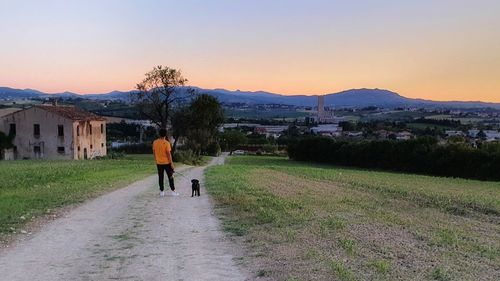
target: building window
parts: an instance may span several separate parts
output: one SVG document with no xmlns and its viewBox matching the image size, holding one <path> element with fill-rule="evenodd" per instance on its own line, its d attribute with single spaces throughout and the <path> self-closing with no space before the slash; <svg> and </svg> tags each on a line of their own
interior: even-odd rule
<svg viewBox="0 0 500 281">
<path fill-rule="evenodd" d="M 92 135 L 92 126 L 93 125 L 89 124 L 89 134 Z"/>
<path fill-rule="evenodd" d="M 81 150 L 80 146 L 78 146 L 77 149 L 79 152 Z"/>
<path fill-rule="evenodd" d="M 105 133 L 104 132 L 104 124 L 101 124 L 100 126 L 101 130 L 101 134 Z"/>
<path fill-rule="evenodd" d="M 9 131 L 9 135 L 11 136 L 15 136 L 16 134 L 16 125 L 15 123 L 11 123 L 10 126 Z"/>
<path fill-rule="evenodd" d="M 93 149 L 93 145 L 91 143 L 90 148 L 91 149 Z"/>
<path fill-rule="evenodd" d="M 78 124 L 76 128 L 77 134 L 77 136 L 80 136 L 80 127 Z"/>
<path fill-rule="evenodd" d="M 58 135 L 59 137 L 63 137 L 64 135 L 64 126 L 62 125 L 58 125 Z"/>
<path fill-rule="evenodd" d="M 57 152 L 60 154 L 64 154 L 65 152 L 65 147 L 57 147 Z"/>
<path fill-rule="evenodd" d="M 40 125 L 38 124 L 34 124 L 34 135 L 35 137 L 39 137 L 40 135 Z"/>
<path fill-rule="evenodd" d="M 101 147 L 103 148 L 104 147 L 104 143 L 101 143 Z"/>
<path fill-rule="evenodd" d="M 34 146 L 34 153 L 36 154 L 40 154 L 41 152 L 41 147 L 39 146 Z"/>
</svg>

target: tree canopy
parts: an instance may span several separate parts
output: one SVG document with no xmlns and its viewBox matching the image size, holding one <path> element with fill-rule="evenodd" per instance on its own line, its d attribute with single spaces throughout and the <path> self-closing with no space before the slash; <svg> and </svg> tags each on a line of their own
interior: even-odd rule
<svg viewBox="0 0 500 281">
<path fill-rule="evenodd" d="M 222 106 L 217 99 L 207 94 L 196 95 L 188 105 L 177 107 L 174 108 L 171 119 L 172 133 L 174 140 L 173 149 L 176 149 L 177 143 L 180 138 L 185 138 L 190 149 L 198 155 L 203 151 L 205 151 L 208 145 L 216 141 L 216 137 L 218 129 L 224 120 L 224 114 Z"/>
<path fill-rule="evenodd" d="M 234 150 L 235 151 L 238 145 L 246 144 L 248 140 L 248 139 L 245 134 L 237 130 L 229 130 L 220 134 L 220 141 L 224 148 L 228 150 L 230 153 L 230 156 Z"/>
<path fill-rule="evenodd" d="M 187 135 L 191 148 L 198 154 L 205 150 L 208 145 L 215 140 L 219 126 L 224 122 L 224 112 L 222 106 L 216 98 L 206 94 L 202 94 L 195 97 L 188 108 L 189 116 Z"/>
<path fill-rule="evenodd" d="M 136 87 L 138 91 L 131 94 L 131 99 L 141 113 L 143 115 L 161 128 L 166 128 L 169 123 L 171 115 L 170 113 L 172 105 L 173 104 L 187 98 L 195 92 L 191 89 L 182 88 L 186 84 L 188 80 L 184 78 L 180 70 L 161 65 L 154 68 L 149 72 L 145 74 L 145 77 L 142 82 L 138 83 Z"/>
<path fill-rule="evenodd" d="M 9 136 L 2 132 L 0 132 L 0 150 L 12 148 L 13 147 L 12 140 L 12 136 Z"/>
</svg>

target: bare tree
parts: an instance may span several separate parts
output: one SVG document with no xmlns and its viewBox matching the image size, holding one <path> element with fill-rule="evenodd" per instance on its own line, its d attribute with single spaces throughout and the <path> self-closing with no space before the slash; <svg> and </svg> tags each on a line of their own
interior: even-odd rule
<svg viewBox="0 0 500 281">
<path fill-rule="evenodd" d="M 182 75 L 180 70 L 161 65 L 154 68 L 150 72 L 146 73 L 143 81 L 136 85 L 136 89 L 139 91 L 131 94 L 131 99 L 136 105 L 141 113 L 149 119 L 160 128 L 166 128 L 170 120 L 170 111 L 173 103 L 178 102 L 195 93 L 192 89 L 183 89 L 187 81 Z"/>
</svg>

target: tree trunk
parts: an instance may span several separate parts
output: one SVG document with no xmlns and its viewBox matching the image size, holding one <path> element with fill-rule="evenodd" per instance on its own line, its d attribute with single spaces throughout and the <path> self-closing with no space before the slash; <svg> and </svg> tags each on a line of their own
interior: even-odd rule
<svg viewBox="0 0 500 281">
<path fill-rule="evenodd" d="M 172 148 L 172 152 L 173 154 L 176 150 L 177 145 L 179 137 L 174 137 L 174 142 Z"/>
</svg>

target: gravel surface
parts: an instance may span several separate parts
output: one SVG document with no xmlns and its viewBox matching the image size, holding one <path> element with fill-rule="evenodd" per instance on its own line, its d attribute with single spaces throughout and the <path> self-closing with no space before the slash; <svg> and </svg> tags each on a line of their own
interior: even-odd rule
<svg viewBox="0 0 500 281">
<path fill-rule="evenodd" d="M 187 280 L 191 281 L 204 280 L 248 280 L 248 274 L 238 263 L 241 253 L 221 232 L 219 222 L 214 214 L 213 205 L 203 186 L 203 167 L 196 167 L 182 171 L 176 177 L 176 186 L 180 195 L 176 197 L 169 195 L 160 199 L 157 188 L 157 176 L 152 176 L 121 189 L 88 202 L 76 208 L 65 216 L 45 225 L 36 233 L 19 241 L 13 247 L 0 251 L 0 280 L 153 280 Z M 191 198 L 191 190 L 190 181 L 193 177 L 202 180 L 201 197 Z M 211 165 L 223 163 L 223 157 L 213 159 Z"/>
</svg>

